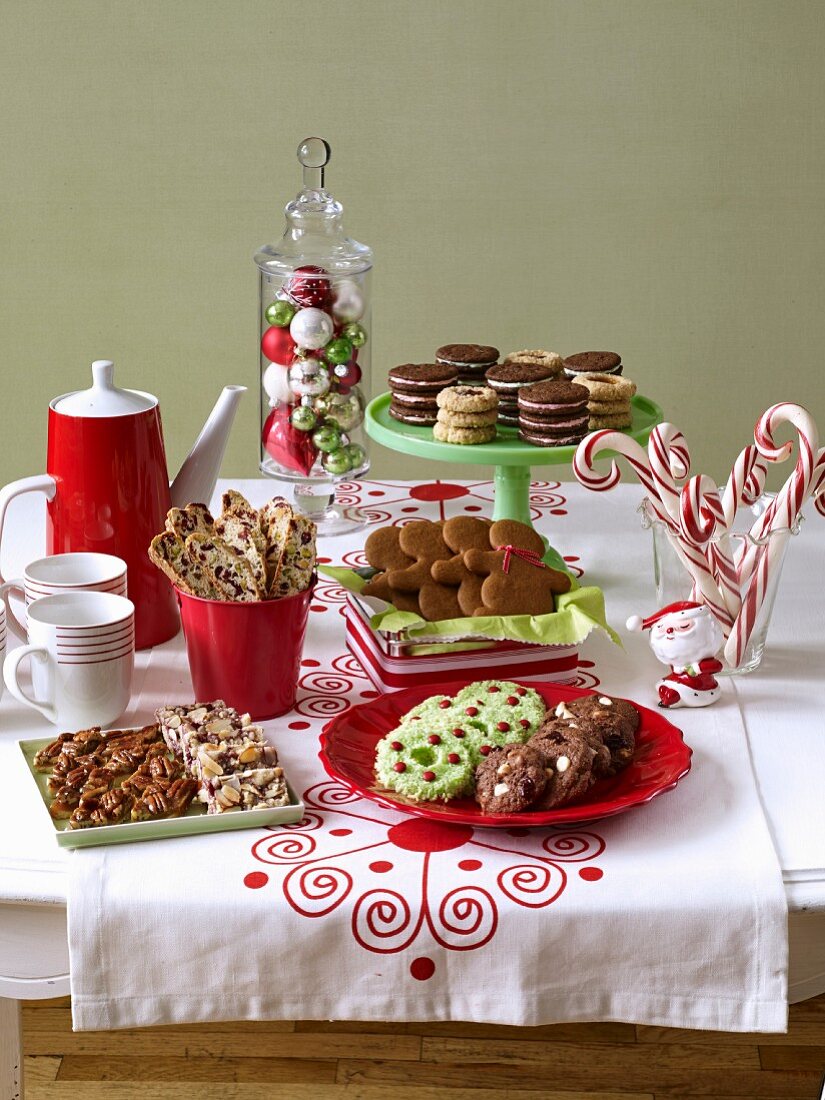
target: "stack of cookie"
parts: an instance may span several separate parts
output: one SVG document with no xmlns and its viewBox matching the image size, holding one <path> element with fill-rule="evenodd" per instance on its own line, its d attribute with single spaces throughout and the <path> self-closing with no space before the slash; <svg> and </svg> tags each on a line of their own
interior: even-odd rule
<svg viewBox="0 0 825 1100">
<path fill-rule="evenodd" d="M 417 520 L 400 527 L 384 527 L 372 532 L 366 541 L 364 555 L 375 572 L 362 589 L 363 594 L 380 598 L 400 610 L 413 612 L 432 622 L 468 616 L 539 615 L 554 612 L 556 595 L 567 592 L 571 586 L 570 576 L 543 563 L 544 543 L 532 527 L 507 519 L 494 522 L 471 516 L 457 516 L 443 522 Z"/>
<path fill-rule="evenodd" d="M 519 423 L 518 396 L 522 388 L 539 382 L 553 380 L 562 374 L 562 358 L 554 353 L 526 352 L 511 353 L 503 364 L 490 368 L 486 373 L 487 384 L 498 395 L 498 422 L 505 426 L 517 427 Z M 523 360 L 512 356 L 524 356 Z"/>
<path fill-rule="evenodd" d="M 499 350 L 493 346 L 473 344 L 448 344 L 438 348 L 435 356 L 437 364 L 455 369 L 462 384 L 484 384 L 486 371 L 497 363 L 499 358 Z"/>
<path fill-rule="evenodd" d="M 446 387 L 454 385 L 458 380 L 458 372 L 455 366 L 440 364 L 406 364 L 394 368 L 389 372 L 388 381 L 392 396 L 389 412 L 390 416 L 402 423 L 417 426 L 431 426 L 435 424 L 438 410 L 436 399 L 439 393 Z"/>
<path fill-rule="evenodd" d="M 455 385 L 439 392 L 436 399 L 438 409 L 436 422 L 433 431 L 434 438 L 440 442 L 467 445 L 491 442 L 496 436 L 498 397 L 492 387 L 476 385 Z"/>
<path fill-rule="evenodd" d="M 540 447 L 556 447 L 578 444 L 588 432 L 588 408 L 589 391 L 582 385 L 562 380 L 540 382 L 522 389 L 518 393 L 519 439 Z"/>
<path fill-rule="evenodd" d="M 614 375 L 598 374 L 588 374 L 579 377 L 576 384 L 584 387 L 589 391 L 588 407 L 588 430 L 593 431 L 603 429 L 613 429 L 618 430 L 630 427 L 632 422 L 631 397 L 636 393 L 636 385 L 632 380 Z"/>
<path fill-rule="evenodd" d="M 623 369 L 621 356 L 614 352 L 587 352 L 577 353 L 566 357 L 563 362 L 564 374 L 571 379 L 576 379 L 582 375 L 598 373 L 621 376 Z"/>
<path fill-rule="evenodd" d="M 283 598 L 306 590 L 312 581 L 316 558 L 316 529 L 313 520 L 295 513 L 282 498 L 276 497 L 258 510 L 253 508 L 241 493 L 230 489 L 223 494 L 221 515 L 215 520 L 205 505 L 196 503 L 169 510 L 166 521 L 166 530 L 153 539 L 148 552 L 151 560 L 180 591 L 203 598 L 244 602 Z"/>
</svg>

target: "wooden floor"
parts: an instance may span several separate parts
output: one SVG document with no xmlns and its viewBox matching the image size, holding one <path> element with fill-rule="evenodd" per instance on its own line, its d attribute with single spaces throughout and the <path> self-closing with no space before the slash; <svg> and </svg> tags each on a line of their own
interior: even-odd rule
<svg viewBox="0 0 825 1100">
<path fill-rule="evenodd" d="M 380 1100 L 676 1100 L 683 1097 L 738 1098 L 819 1098 L 825 1063 L 825 1000 L 825 996 L 792 1007 L 789 1034 L 781 1036 L 732 1035 L 619 1024 L 559 1025 L 525 1029 L 461 1024 L 242 1023 L 72 1034 L 68 999 L 31 1003 L 24 1008 L 26 1100 Z"/>
</svg>

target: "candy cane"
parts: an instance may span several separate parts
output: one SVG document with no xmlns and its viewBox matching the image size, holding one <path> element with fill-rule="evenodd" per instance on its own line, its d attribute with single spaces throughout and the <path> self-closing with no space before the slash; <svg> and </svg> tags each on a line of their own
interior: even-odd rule
<svg viewBox="0 0 825 1100">
<path fill-rule="evenodd" d="M 774 440 L 775 429 L 787 422 L 797 429 L 799 449 L 796 467 L 770 506 L 756 524 L 757 532 L 751 531 L 756 537 L 760 537 L 770 529 L 781 527 L 792 528 L 801 509 L 813 488 L 814 470 L 818 457 L 819 440 L 818 429 L 810 413 L 800 405 L 784 402 L 773 406 L 761 416 L 755 427 L 754 436 L 758 449 L 767 460 L 773 462 L 782 461 L 791 455 L 794 443 L 790 441 L 777 446 Z"/>
<path fill-rule="evenodd" d="M 815 470 L 813 482 L 814 482 L 811 495 L 815 500 L 815 508 L 825 517 L 825 447 L 819 451 L 814 470 Z"/>
<path fill-rule="evenodd" d="M 649 466 L 656 490 L 656 494 L 675 523 L 680 524 L 680 488 L 676 482 L 687 477 L 690 469 L 690 456 L 685 438 L 675 426 L 669 423 L 663 423 L 652 430 L 648 443 L 648 452 Z"/>
<path fill-rule="evenodd" d="M 703 552 L 732 621 L 738 613 L 741 605 L 741 597 L 739 581 L 730 544 L 730 525 L 719 490 L 712 478 L 706 475 L 697 475 L 689 480 L 680 493 L 680 520 L 684 538 Z"/>
<path fill-rule="evenodd" d="M 608 473 L 601 474 L 592 466 L 600 451 L 613 450 L 627 459 L 648 492 L 648 499 L 655 515 L 664 525 L 671 543 L 679 559 L 690 575 L 703 600 L 720 623 L 725 634 L 729 632 L 733 621 L 707 560 L 698 548 L 681 538 L 679 503 L 679 495 L 674 483 L 676 478 L 686 476 L 690 463 L 689 452 L 683 436 L 673 425 L 664 424 L 653 431 L 657 436 L 653 449 L 656 472 L 651 469 L 648 453 L 632 439 L 616 431 L 604 430 L 592 433 L 579 444 L 573 460 L 574 473 L 582 484 L 597 491 L 606 491 L 620 482 L 621 473 L 616 460 L 612 460 Z M 668 504 L 663 500 L 662 493 L 668 498 Z"/>
</svg>

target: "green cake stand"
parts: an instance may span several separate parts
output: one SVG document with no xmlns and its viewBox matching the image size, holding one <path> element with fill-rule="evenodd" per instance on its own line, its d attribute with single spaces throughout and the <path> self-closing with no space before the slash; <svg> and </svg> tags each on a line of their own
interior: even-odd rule
<svg viewBox="0 0 825 1100">
<path fill-rule="evenodd" d="M 388 415 L 392 395 L 388 392 L 374 398 L 366 407 L 365 424 L 367 434 L 377 442 L 392 450 L 422 458 L 479 466 L 494 466 L 495 498 L 493 520 L 514 519 L 532 526 L 529 498 L 531 467 L 570 465 L 577 446 L 540 447 L 520 441 L 516 428 L 499 426 L 496 440 L 486 444 L 460 445 L 439 442 L 433 438 L 432 427 L 404 425 Z M 631 400 L 633 424 L 623 433 L 645 445 L 654 427 L 663 421 L 662 410 L 654 401 L 636 394 Z"/>
</svg>

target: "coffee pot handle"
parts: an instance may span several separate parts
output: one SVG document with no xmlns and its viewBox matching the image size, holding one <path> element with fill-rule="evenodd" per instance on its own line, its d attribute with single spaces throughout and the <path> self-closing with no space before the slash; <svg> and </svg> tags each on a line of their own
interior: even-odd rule
<svg viewBox="0 0 825 1100">
<path fill-rule="evenodd" d="M 0 490 L 0 550 L 2 546 L 3 532 L 7 508 L 12 499 L 27 492 L 38 491 L 44 493 L 48 501 L 53 500 L 56 494 L 56 480 L 49 474 L 39 474 L 17 480 L 8 484 Z M 3 580 L 2 568 L 0 564 L 0 584 Z"/>
</svg>

